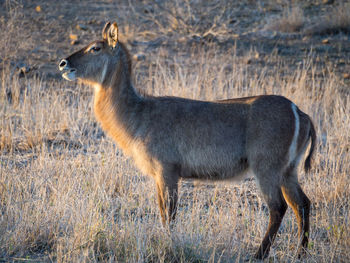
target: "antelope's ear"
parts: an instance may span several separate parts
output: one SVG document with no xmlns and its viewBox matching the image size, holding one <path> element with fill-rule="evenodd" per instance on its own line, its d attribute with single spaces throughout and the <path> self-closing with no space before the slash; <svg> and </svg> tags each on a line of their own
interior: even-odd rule
<svg viewBox="0 0 350 263">
<path fill-rule="evenodd" d="M 102 32 L 102 36 L 104 40 L 107 40 L 109 46 L 113 48 L 117 45 L 118 39 L 118 27 L 116 22 L 115 21 L 112 25 L 109 21 L 104 27 L 103 31 Z"/>
<path fill-rule="evenodd" d="M 102 38 L 105 40 L 107 40 L 107 34 L 109 29 L 111 25 L 111 23 L 109 22 L 107 22 L 104 27 L 102 31 Z"/>
</svg>

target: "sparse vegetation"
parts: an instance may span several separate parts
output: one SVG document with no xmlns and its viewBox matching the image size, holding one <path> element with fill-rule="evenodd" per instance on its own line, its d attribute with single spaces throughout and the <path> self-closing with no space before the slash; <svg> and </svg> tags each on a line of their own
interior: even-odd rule
<svg viewBox="0 0 350 263">
<path fill-rule="evenodd" d="M 80 85 L 64 82 L 53 73 L 40 75 L 33 72 L 23 75 L 16 71 L 16 63 L 26 57 L 25 63 L 43 61 L 38 68 L 46 73 L 56 67 L 59 57 L 68 54 L 77 47 L 70 47 L 67 32 L 74 31 L 75 25 L 64 27 L 44 16 L 47 1 L 43 1 L 39 21 L 44 25 L 52 24 L 54 33 L 43 28 L 43 39 L 29 38 L 27 43 L 18 35 L 22 30 L 7 31 L 0 43 L 0 261 L 72 262 L 242 262 L 253 253 L 262 238 L 268 218 L 267 209 L 259 196 L 253 179 L 235 186 L 227 183 L 214 185 L 201 184 L 194 187 L 192 183 L 182 182 L 178 215 L 172 232 L 168 232 L 160 224 L 153 181 L 140 175 L 130 160 L 124 157 L 111 139 L 105 136 L 95 121 L 91 107 L 92 90 Z M 307 262 L 348 262 L 350 258 L 350 218 L 349 211 L 350 189 L 350 138 L 349 133 L 350 111 L 349 82 L 338 73 L 347 70 L 349 49 L 340 49 L 338 58 L 332 60 L 319 50 L 317 45 L 310 51 L 311 44 L 304 42 L 305 54 L 295 50 L 289 57 L 279 45 L 274 49 L 262 41 L 256 46 L 254 40 L 248 45 L 245 39 L 236 38 L 236 42 L 175 42 L 180 34 L 167 34 L 164 47 L 156 44 L 144 46 L 129 42 L 127 35 L 138 41 L 144 37 L 148 42 L 164 35 L 143 35 L 145 28 L 138 29 L 134 24 L 142 21 L 140 10 L 135 6 L 134 12 L 140 14 L 134 21 L 123 12 L 130 5 L 121 1 L 119 11 L 83 14 L 79 12 L 79 19 L 106 21 L 105 16 L 120 16 L 122 32 L 133 53 L 145 52 L 146 60 L 134 63 L 134 84 L 141 91 L 156 95 L 170 95 L 209 100 L 264 94 L 281 94 L 291 99 L 313 118 L 319 139 L 311 172 L 307 175 L 300 171 L 301 185 L 312 201 L 311 226 L 309 253 L 303 260 Z M 280 229 L 280 233 L 270 253 L 270 262 L 296 262 L 297 230 L 296 219 L 289 208 Z M 247 27 L 243 16 L 252 8 L 247 0 L 242 9 L 232 5 L 234 16 L 220 20 L 228 26 L 227 31 L 215 31 L 222 39 Z M 4 22 L 0 29 L 9 29 L 16 19 L 1 13 Z M 35 10 L 36 4 L 23 11 L 22 23 L 26 23 Z M 99 35 L 102 26 L 92 21 L 89 33 Z M 237 17 L 238 10 L 242 13 L 241 19 L 230 26 L 229 22 Z M 16 43 L 16 53 L 4 45 Z M 207 28 L 198 26 L 193 32 L 206 32 Z M 6 1 L 12 9 L 20 1 Z M 83 30 L 78 39 L 84 43 L 86 34 Z M 339 48 L 329 50 L 336 57 Z M 34 45 L 38 47 L 38 54 L 31 50 Z M 52 37 L 46 44 L 44 35 Z M 268 51 L 258 48 L 266 44 Z M 300 42 L 292 42 L 291 49 L 294 44 L 300 46 Z M 71 24 L 74 19 L 68 16 Z M 37 34 L 36 28 L 31 29 Z"/>
<path fill-rule="evenodd" d="M 313 35 L 320 34 L 322 35 L 327 34 L 336 34 L 341 32 L 346 33 L 350 33 L 350 3 L 341 3 L 334 7 L 329 7 L 329 11 L 322 16 L 315 18 L 313 22 L 309 27 L 305 28 L 305 34 L 315 34 Z"/>
<path fill-rule="evenodd" d="M 269 30 L 287 33 L 301 33 L 307 35 L 321 35 L 343 33 L 350 33 L 350 3 L 345 2 L 341 2 L 334 6 L 327 6 L 323 8 L 327 11 L 320 14 L 309 16 L 305 16 L 303 8 L 299 5 L 284 9 L 281 14 L 277 16 L 273 16 L 269 18 L 264 30 Z"/>
<path fill-rule="evenodd" d="M 299 32 L 303 27 L 305 22 L 305 18 L 303 10 L 298 6 L 296 6 L 283 12 L 282 16 L 277 18 L 272 18 L 270 22 L 265 26 L 265 30 L 270 30 L 284 32 L 290 33 Z"/>
</svg>

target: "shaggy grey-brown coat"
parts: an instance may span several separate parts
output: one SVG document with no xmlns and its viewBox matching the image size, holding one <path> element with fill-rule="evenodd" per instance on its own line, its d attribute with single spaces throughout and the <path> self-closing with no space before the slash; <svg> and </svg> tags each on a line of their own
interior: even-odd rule
<svg viewBox="0 0 350 263">
<path fill-rule="evenodd" d="M 59 67 L 65 79 L 78 80 L 95 87 L 94 109 L 97 119 L 108 133 L 125 153 L 133 158 L 137 167 L 144 173 L 154 178 L 157 185 L 159 207 L 163 223 L 175 219 L 176 211 L 178 184 L 180 178 L 189 179 L 222 180 L 240 178 L 249 170 L 254 173 L 270 212 L 270 220 L 266 234 L 255 256 L 260 259 L 267 256 L 287 208 L 287 204 L 291 206 L 298 220 L 301 251 L 307 248 L 309 229 L 309 218 L 310 202 L 299 185 L 296 172 L 298 164 L 311 140 L 311 147 L 305 162 L 305 169 L 309 170 L 316 137 L 311 119 L 292 102 L 281 96 L 259 96 L 212 102 L 192 100 L 174 97 L 162 97 L 140 96 L 133 87 L 131 81 L 131 64 L 130 57 L 124 45 L 118 41 L 118 29 L 116 24 L 107 23 L 102 33 L 102 39 L 94 42 L 60 62 Z"/>
</svg>

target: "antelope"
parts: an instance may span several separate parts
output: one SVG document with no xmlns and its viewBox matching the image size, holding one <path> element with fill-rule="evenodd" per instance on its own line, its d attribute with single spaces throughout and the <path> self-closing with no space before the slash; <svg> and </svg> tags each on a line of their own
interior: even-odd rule
<svg viewBox="0 0 350 263">
<path fill-rule="evenodd" d="M 131 79 L 132 71 L 130 55 L 124 44 L 118 40 L 118 24 L 107 22 L 102 31 L 102 39 L 93 42 L 59 62 L 59 69 L 66 80 L 73 81 L 77 80 L 94 87 L 94 112 L 103 129 L 112 137 L 125 154 L 131 157 L 142 173 L 151 176 L 156 182 L 158 204 L 163 225 L 173 222 L 176 216 L 179 180 L 191 179 L 216 181 L 240 178 L 248 171 L 253 172 L 269 209 L 269 223 L 264 237 L 255 255 L 257 259 L 267 258 L 272 243 L 275 238 L 288 205 L 292 208 L 297 218 L 299 242 L 298 254 L 302 255 L 308 246 L 310 202 L 298 182 L 297 167 L 309 144 L 311 145 L 303 167 L 307 173 L 310 169 L 312 156 L 315 148 L 316 135 L 312 120 L 291 101 L 282 96 L 268 95 L 241 98 L 219 101 L 203 101 L 174 97 L 165 97 L 141 96 L 133 86 Z"/>
</svg>

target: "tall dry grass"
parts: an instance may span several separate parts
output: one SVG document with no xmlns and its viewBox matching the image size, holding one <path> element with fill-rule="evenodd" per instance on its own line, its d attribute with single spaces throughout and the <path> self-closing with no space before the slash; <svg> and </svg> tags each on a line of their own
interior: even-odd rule
<svg viewBox="0 0 350 263">
<path fill-rule="evenodd" d="M 41 79 L 19 79 L 9 74 L 10 70 L 5 68 L 1 74 L 0 102 L 0 260 L 11 261 L 19 260 L 73 262 L 241 262 L 253 253 L 263 236 L 268 219 L 268 211 L 253 181 L 247 181 L 237 186 L 228 184 L 194 186 L 184 181 L 180 191 L 179 214 L 171 232 L 161 226 L 157 209 L 154 183 L 134 169 L 131 160 L 126 159 L 110 138 L 104 136 L 95 120 L 91 107 L 92 91 L 87 87 L 62 81 L 49 82 Z M 236 56 L 234 47 L 225 54 L 218 54 L 214 49 L 200 51 L 195 63 L 192 57 L 183 59 L 176 56 L 165 59 L 160 55 L 150 67 L 148 76 L 140 73 L 140 64 L 135 65 L 135 82 L 141 91 L 159 95 L 172 95 L 211 100 L 261 94 L 281 94 L 291 99 L 313 118 L 319 139 L 311 173 L 307 175 L 300 171 L 300 178 L 302 185 L 312 202 L 311 228 L 309 250 L 304 262 L 347 262 L 350 258 L 350 229 L 349 225 L 350 175 L 349 147 L 350 99 L 337 91 L 344 83 L 331 72 L 327 72 L 322 76 L 315 74 L 316 69 L 311 60 L 305 60 L 296 71 L 280 61 L 275 68 L 264 67 L 254 72 Z M 297 223 L 289 208 L 271 252 L 269 262 L 297 262 Z M 274 77 L 265 73 L 270 70 L 275 71 Z M 279 60 L 277 54 L 267 59 Z"/>
<path fill-rule="evenodd" d="M 333 5 L 322 8 L 315 14 L 304 11 L 300 4 L 292 6 L 288 8 L 284 8 L 279 16 L 271 16 L 264 27 L 264 30 L 269 30 L 290 33 L 302 33 L 306 35 L 322 35 L 344 33 L 350 33 L 350 3 L 346 1 L 340 1 Z"/>
</svg>

